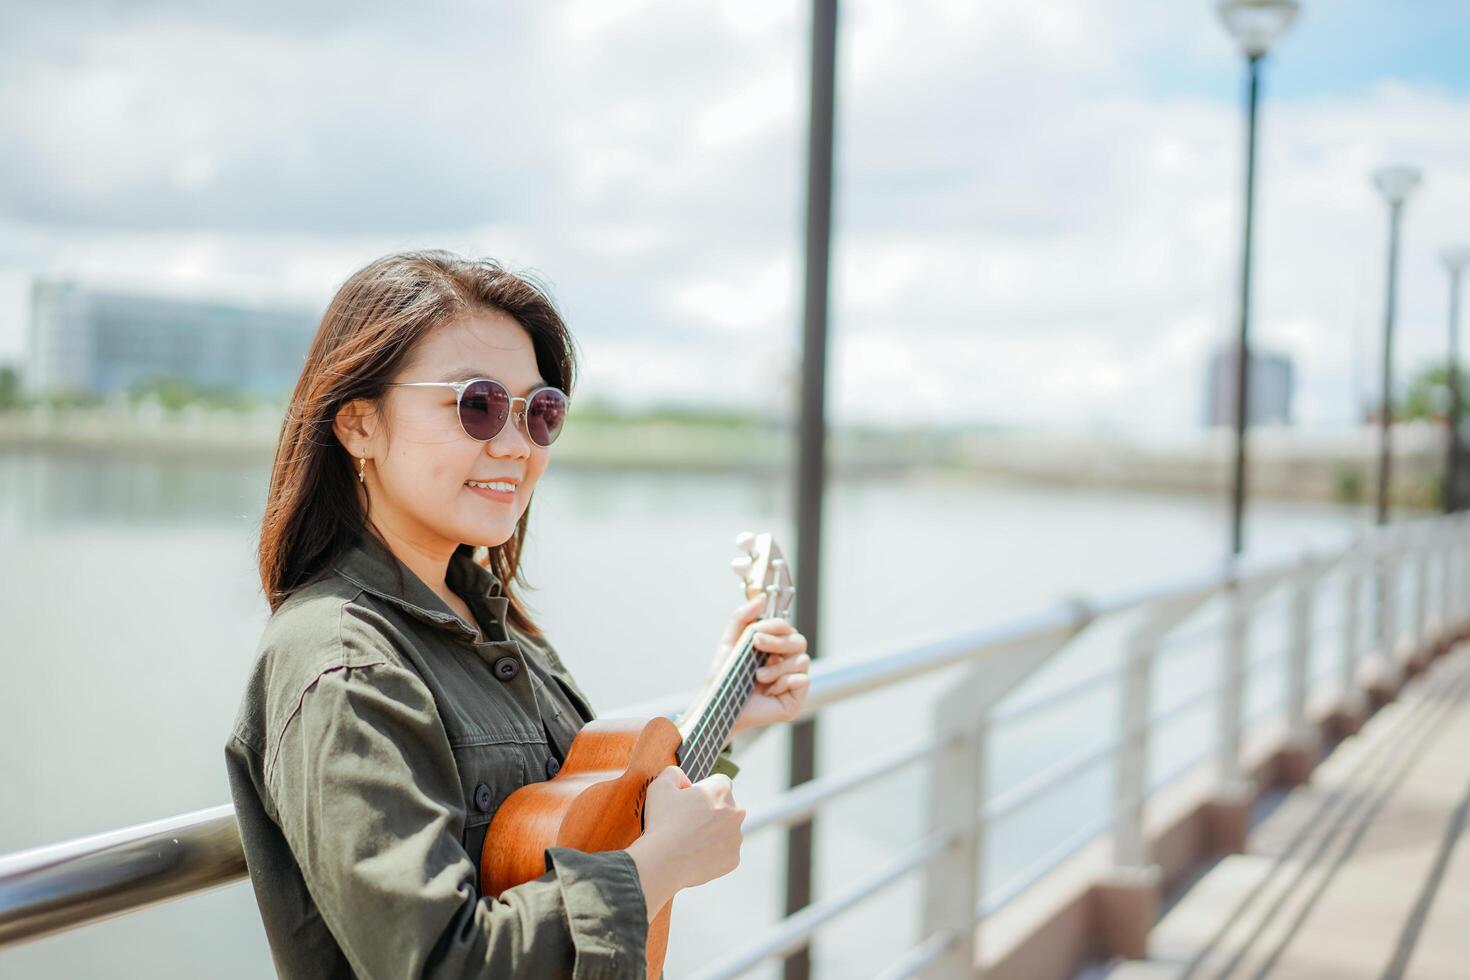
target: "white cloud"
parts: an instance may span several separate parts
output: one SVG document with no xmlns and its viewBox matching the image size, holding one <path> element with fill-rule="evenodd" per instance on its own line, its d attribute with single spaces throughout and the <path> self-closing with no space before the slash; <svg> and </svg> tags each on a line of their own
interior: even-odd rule
<svg viewBox="0 0 1470 980">
<path fill-rule="evenodd" d="M 59 270 L 148 286 L 285 294 L 319 304 L 354 267 L 393 248 L 442 245 L 496 256 L 551 278 L 587 354 L 588 391 L 628 398 L 770 400 L 761 376 L 790 377 L 799 330 L 808 16 L 799 4 L 596 2 L 516 8 L 428 7 L 408 26 L 395 8 L 360 8 L 345 22 L 289 7 L 212 14 L 185 7 L 114 11 L 91 20 L 39 6 L 9 42 L 0 171 L 0 275 Z M 915 1 L 856 0 L 842 6 L 833 286 L 832 403 L 839 416 L 860 414 L 874 384 L 892 388 L 894 411 L 1061 427 L 1179 428 L 1197 424 L 1206 357 L 1236 330 L 1242 148 L 1236 56 L 1208 7 L 1156 0 Z M 1433 252 L 1470 228 L 1470 98 L 1441 88 L 1390 82 L 1288 101 L 1273 97 L 1271 63 L 1262 115 L 1253 338 L 1297 360 L 1300 418 L 1315 425 L 1345 422 L 1374 374 L 1382 316 L 1384 217 L 1365 174 L 1390 156 L 1419 161 L 1428 176 L 1406 215 L 1398 363 L 1406 370 L 1443 350 L 1444 281 Z M 1217 91 L 1153 76 L 1174 63 L 1230 80 Z M 1279 59 L 1306 58 L 1325 8 L 1300 24 Z M 0 350 L 15 349 L 20 316 L 0 317 Z"/>
<path fill-rule="evenodd" d="M 775 336 L 787 324 L 793 307 L 793 262 L 789 254 L 771 258 L 747 270 L 728 269 L 719 277 L 702 278 L 675 286 L 668 299 L 668 308 L 677 317 L 689 323 L 740 332 L 750 341 Z"/>
</svg>

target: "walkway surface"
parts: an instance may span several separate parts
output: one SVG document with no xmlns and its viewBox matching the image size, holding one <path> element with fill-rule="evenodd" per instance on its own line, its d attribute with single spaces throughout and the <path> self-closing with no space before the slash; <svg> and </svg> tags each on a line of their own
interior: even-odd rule
<svg viewBox="0 0 1470 980">
<path fill-rule="evenodd" d="M 1247 978 L 1347 980 L 1400 977 L 1428 980 L 1470 980 L 1470 644 L 1461 644 L 1404 687 L 1398 699 L 1372 716 L 1357 735 L 1343 741 L 1313 773 L 1311 784 L 1282 795 L 1251 831 L 1247 853 L 1228 856 L 1213 866 L 1162 918 L 1150 938 L 1150 960 L 1120 964 L 1107 973 L 1109 980 L 1160 980 L 1164 978 Z"/>
</svg>

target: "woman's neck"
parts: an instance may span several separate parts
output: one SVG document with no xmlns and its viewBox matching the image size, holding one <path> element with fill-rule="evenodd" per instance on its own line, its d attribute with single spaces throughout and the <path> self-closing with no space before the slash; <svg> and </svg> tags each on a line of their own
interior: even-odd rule
<svg viewBox="0 0 1470 980">
<path fill-rule="evenodd" d="M 447 570 L 449 561 L 457 545 L 450 543 L 446 547 L 443 542 L 426 543 L 410 535 L 400 534 L 390 527 L 378 522 L 371 522 L 373 527 L 388 545 L 394 556 L 453 609 L 455 596 L 447 584 Z"/>
</svg>

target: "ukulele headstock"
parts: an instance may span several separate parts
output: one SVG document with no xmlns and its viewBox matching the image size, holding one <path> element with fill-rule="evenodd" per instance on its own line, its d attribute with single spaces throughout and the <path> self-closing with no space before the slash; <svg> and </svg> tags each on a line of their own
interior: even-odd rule
<svg viewBox="0 0 1470 980">
<path fill-rule="evenodd" d="M 742 587 L 748 600 L 764 594 L 767 601 L 760 618 L 788 618 L 795 590 L 789 566 L 771 533 L 756 534 L 745 532 L 736 537 L 736 546 L 746 553 L 745 557 L 732 560 L 732 570 L 742 579 Z"/>
</svg>

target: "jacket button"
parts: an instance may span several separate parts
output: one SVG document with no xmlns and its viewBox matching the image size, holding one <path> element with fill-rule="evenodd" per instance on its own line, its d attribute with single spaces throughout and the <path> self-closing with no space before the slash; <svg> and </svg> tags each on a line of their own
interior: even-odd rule
<svg viewBox="0 0 1470 980">
<path fill-rule="evenodd" d="M 474 801 L 475 805 L 480 812 L 485 813 L 491 809 L 492 799 L 489 787 L 485 783 L 481 783 L 476 786 L 474 793 Z"/>
<path fill-rule="evenodd" d="M 558 773 L 561 767 L 560 763 L 554 756 L 549 758 L 546 763 L 545 768 L 548 778 L 555 777 Z"/>
<path fill-rule="evenodd" d="M 494 662 L 493 669 L 496 676 L 503 681 L 509 681 L 516 677 L 520 668 L 520 663 L 512 656 L 503 656 Z"/>
</svg>

